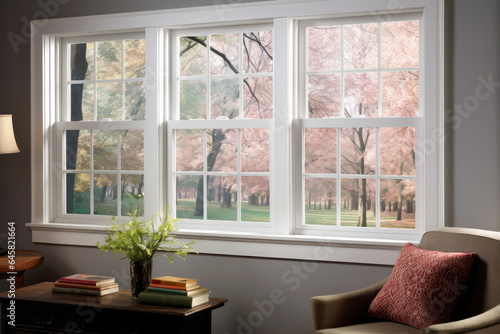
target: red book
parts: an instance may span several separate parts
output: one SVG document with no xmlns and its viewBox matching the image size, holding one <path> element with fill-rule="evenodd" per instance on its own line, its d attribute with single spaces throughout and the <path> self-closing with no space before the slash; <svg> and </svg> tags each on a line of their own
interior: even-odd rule
<svg viewBox="0 0 500 334">
<path fill-rule="evenodd" d="M 69 283 L 87 285 L 95 286 L 99 286 L 109 284 L 115 281 L 114 277 L 83 274 L 76 274 L 68 276 L 59 278 L 58 282 L 63 283 Z"/>
</svg>

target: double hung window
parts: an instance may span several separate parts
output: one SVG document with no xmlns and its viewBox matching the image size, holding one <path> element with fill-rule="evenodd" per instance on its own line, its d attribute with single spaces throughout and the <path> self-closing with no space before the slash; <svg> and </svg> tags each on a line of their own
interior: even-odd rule
<svg viewBox="0 0 500 334">
<path fill-rule="evenodd" d="M 169 131 L 171 138 L 171 173 L 168 179 L 169 192 L 177 218 L 195 225 L 199 222 L 231 224 L 235 227 L 242 223 L 258 226 L 270 224 L 272 211 L 271 166 L 271 121 L 274 117 L 273 96 L 273 36 L 272 25 L 258 25 L 195 30 L 181 30 L 173 32 L 171 57 L 173 65 L 172 86 L 173 95 Z"/>
<path fill-rule="evenodd" d="M 105 216 L 126 216 L 136 210 L 143 214 L 144 210 L 144 202 L 137 199 L 144 196 L 144 151 L 145 87 L 145 40 L 143 34 L 129 34 L 78 38 L 67 38 L 62 41 L 62 91 L 61 121 L 57 122 L 57 141 L 60 148 L 57 152 L 58 158 L 62 166 L 55 179 L 62 181 L 56 189 L 58 201 L 57 219 L 101 219 Z"/>
<path fill-rule="evenodd" d="M 302 145 L 301 177 L 297 178 L 298 188 L 302 190 L 302 204 L 297 206 L 298 230 L 304 233 L 318 233 L 317 230 L 333 229 L 337 233 L 357 228 L 369 228 L 369 233 L 421 229 L 422 222 L 416 210 L 421 199 L 421 172 L 424 156 L 417 156 L 415 143 L 422 140 L 422 117 L 425 111 L 421 110 L 420 71 L 420 15 L 401 15 L 391 17 L 391 21 L 377 22 L 371 17 L 301 21 L 300 26 L 300 72 L 300 114 Z"/>
</svg>

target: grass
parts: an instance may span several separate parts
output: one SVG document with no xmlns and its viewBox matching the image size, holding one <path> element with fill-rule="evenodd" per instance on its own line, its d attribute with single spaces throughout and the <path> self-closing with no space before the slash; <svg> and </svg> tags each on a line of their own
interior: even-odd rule
<svg viewBox="0 0 500 334">
<path fill-rule="evenodd" d="M 237 208 L 236 203 L 233 202 L 231 208 L 225 208 L 221 207 L 220 202 L 214 201 L 207 202 L 207 218 L 211 220 L 216 220 L 237 221 Z M 241 217 L 242 221 L 263 222 L 270 222 L 270 212 L 268 206 L 252 206 L 243 201 L 241 211 Z M 183 199 L 177 201 L 177 209 L 176 207 L 177 218 L 188 219 L 203 219 L 203 217 L 198 216 L 194 216 L 195 206 L 195 199 Z"/>
<path fill-rule="evenodd" d="M 215 201 L 207 202 L 207 217 L 209 220 L 232 221 L 237 221 L 237 204 L 233 202 L 231 208 L 224 208 L 220 206 L 220 202 Z M 336 225 L 336 212 L 334 207 L 330 210 L 317 210 L 306 208 L 305 213 L 305 220 L 307 225 Z M 242 202 L 241 215 L 241 220 L 249 222 L 270 222 L 270 212 L 268 206 L 252 206 L 245 202 Z M 415 224 L 414 214 L 410 215 L 404 214 L 402 221 L 396 221 L 396 212 L 383 212 L 380 218 L 380 225 L 384 228 L 414 228 Z M 204 217 L 194 216 L 195 206 L 195 199 L 183 199 L 177 201 L 177 209 L 176 207 L 177 218 L 199 220 Z M 341 226 L 358 226 L 358 210 L 349 210 L 342 208 L 341 213 Z M 95 203 L 95 207 L 98 214 L 112 215 L 116 215 L 116 201 L 106 197 L 106 203 Z M 376 227 L 376 219 L 371 209 L 367 213 L 367 227 Z M 136 204 L 135 199 L 125 196 L 121 209 L 129 208 Z M 127 215 L 124 211 L 121 215 Z"/>
<path fill-rule="evenodd" d="M 310 209 L 306 207 L 305 216 L 306 225 L 336 225 L 337 218 L 336 215 L 335 206 L 330 210 L 318 210 Z M 415 215 L 403 215 L 402 221 L 396 221 L 396 212 L 384 212 L 380 218 L 380 226 L 386 228 L 414 228 L 415 224 Z M 341 211 L 341 226 L 358 226 L 358 210 L 349 210 L 342 208 Z M 372 210 L 367 211 L 367 227 L 376 227 L 376 218 Z"/>
<path fill-rule="evenodd" d="M 211 220 L 236 221 L 237 217 L 237 207 L 235 202 L 231 208 L 222 208 L 219 202 L 213 201 L 207 203 L 207 218 Z M 336 225 L 336 219 L 335 206 L 330 210 L 316 210 L 306 208 L 305 216 L 306 218 L 306 224 L 313 225 Z M 243 201 L 241 211 L 242 221 L 269 222 L 269 207 L 261 206 L 252 206 Z M 407 217 L 398 223 L 395 218 L 395 213 L 385 213 L 380 217 L 381 227 L 390 228 L 414 228 L 415 222 L 414 217 Z M 204 217 L 194 216 L 195 203 L 195 199 L 183 199 L 177 201 L 177 218 L 188 219 L 202 219 Z M 341 214 L 341 226 L 358 226 L 358 211 L 342 209 Z M 367 227 L 376 227 L 376 220 L 373 211 L 367 211 Z"/>
<path fill-rule="evenodd" d="M 101 189 L 96 187 L 94 198 L 95 198 L 94 207 L 94 213 L 97 215 L 102 215 L 117 216 L 117 200 L 105 196 L 105 203 L 100 203 Z M 78 214 L 90 214 L 90 204 L 89 191 L 85 192 L 81 192 L 75 191 L 74 194 L 73 213 Z M 129 216 L 127 215 L 133 211 L 131 210 L 137 209 L 137 200 L 128 194 L 124 194 L 122 202 L 122 216 Z M 141 203 L 141 212 L 144 212 L 144 205 L 142 200 Z"/>
</svg>

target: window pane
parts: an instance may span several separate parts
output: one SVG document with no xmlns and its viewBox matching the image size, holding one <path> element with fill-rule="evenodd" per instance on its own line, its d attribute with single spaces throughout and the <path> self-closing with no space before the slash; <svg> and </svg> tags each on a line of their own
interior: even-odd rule
<svg viewBox="0 0 500 334">
<path fill-rule="evenodd" d="M 305 178 L 305 224 L 324 225 L 336 225 L 337 218 L 336 207 L 336 179 L 324 178 Z"/>
<path fill-rule="evenodd" d="M 203 136 L 203 130 L 175 130 L 176 146 L 176 171 L 203 171 L 203 147 L 204 143 Z"/>
<path fill-rule="evenodd" d="M 243 118 L 260 119 L 269 119 L 273 117 L 273 81 L 272 77 L 266 77 L 257 77 L 245 78 L 243 81 L 243 93 L 244 97 L 243 106 Z"/>
<path fill-rule="evenodd" d="M 81 43 L 79 44 L 71 44 L 70 49 L 70 60 L 71 80 L 94 80 L 94 43 Z"/>
<path fill-rule="evenodd" d="M 210 98 L 211 108 L 211 119 L 215 119 L 220 116 L 226 117 L 230 119 L 238 118 L 239 114 L 239 100 L 240 96 L 239 87 L 239 83 L 237 78 L 223 78 L 221 79 L 211 79 L 211 86 Z"/>
<path fill-rule="evenodd" d="M 241 191 L 242 195 L 241 212 L 241 220 L 245 221 L 266 222 L 270 222 L 270 204 L 269 181 L 269 177 L 253 176 L 241 176 Z"/>
<path fill-rule="evenodd" d="M 102 215 L 117 216 L 117 176 L 109 174 L 94 174 L 94 215 Z"/>
<path fill-rule="evenodd" d="M 125 120 L 145 120 L 146 106 L 145 99 L 146 95 L 145 92 L 146 82 L 125 82 Z"/>
<path fill-rule="evenodd" d="M 380 158 L 379 162 L 380 166 L 380 174 L 387 175 L 415 175 L 415 128 L 407 127 L 402 128 L 380 128 L 379 132 L 380 136 L 379 142 L 380 144 Z"/>
<path fill-rule="evenodd" d="M 340 87 L 340 75 L 331 74 L 329 75 L 308 75 L 308 114 L 310 118 L 335 117 L 340 116 L 340 98 L 341 94 Z"/>
<path fill-rule="evenodd" d="M 376 219 L 375 215 L 376 209 L 375 184 L 375 180 L 367 179 L 342 179 L 341 182 L 341 226 L 376 227 Z"/>
<path fill-rule="evenodd" d="M 324 27 L 310 27 L 306 29 L 307 39 L 307 47 L 308 71 L 338 70 L 340 68 L 341 60 L 341 26 L 326 26 Z"/>
<path fill-rule="evenodd" d="M 90 214 L 90 174 L 79 173 L 73 174 L 68 173 L 66 176 L 66 214 Z"/>
<path fill-rule="evenodd" d="M 419 67 L 419 21 L 404 21 L 400 22 L 390 22 L 382 23 L 382 65 L 384 68 Z"/>
<path fill-rule="evenodd" d="M 311 173 L 332 174 L 336 173 L 337 155 L 337 128 L 304 128 L 305 162 L 305 173 Z"/>
<path fill-rule="evenodd" d="M 186 37 L 181 37 L 179 40 L 179 51 L 180 49 L 179 57 L 180 75 L 182 76 L 205 75 L 207 68 L 207 57 L 206 42 L 207 36 L 188 36 Z"/>
<path fill-rule="evenodd" d="M 66 170 L 90 170 L 90 130 L 67 130 L 66 133 Z"/>
<path fill-rule="evenodd" d="M 253 32 L 243 33 L 243 69 L 244 73 L 271 73 L 273 70 L 273 35 L 272 31 L 263 31 L 261 32 Z"/>
<path fill-rule="evenodd" d="M 121 183 L 121 216 L 127 216 L 136 212 L 137 210 L 139 216 L 144 216 L 144 199 L 143 195 L 144 181 L 144 175 L 122 175 L 121 178 L 122 182 Z"/>
<path fill-rule="evenodd" d="M 269 142 L 269 129 L 241 129 L 241 172 L 269 172 L 269 159 L 270 155 Z"/>
<path fill-rule="evenodd" d="M 140 39 L 138 40 L 125 40 L 125 78 L 145 78 L 145 39 Z"/>
<path fill-rule="evenodd" d="M 366 24 L 344 25 L 344 69 L 365 69 L 369 68 L 371 69 L 378 68 L 378 23 L 372 23 Z"/>
<path fill-rule="evenodd" d="M 103 42 L 97 42 L 97 80 L 114 79 L 122 79 L 122 41 L 105 41 Z"/>
<path fill-rule="evenodd" d="M 378 117 L 378 95 L 379 90 L 378 85 L 378 73 L 352 73 L 344 75 L 344 105 L 346 117 L 352 117 L 355 115 L 360 115 L 368 117 Z"/>
<path fill-rule="evenodd" d="M 176 217 L 180 219 L 184 218 L 187 219 L 203 219 L 203 191 L 200 192 L 200 196 L 197 200 L 198 189 L 203 187 L 203 176 L 196 176 L 178 175 L 176 179 Z"/>
<path fill-rule="evenodd" d="M 121 170 L 129 170 L 140 171 L 144 170 L 144 139 L 143 130 L 121 130 Z"/>
<path fill-rule="evenodd" d="M 237 136 L 237 130 L 225 129 L 214 129 L 212 130 L 207 130 L 207 171 L 226 172 L 236 172 L 237 166 L 237 145 L 238 141 Z"/>
<path fill-rule="evenodd" d="M 344 174 L 375 174 L 376 148 L 375 150 L 376 133 L 375 128 L 361 128 L 345 128 L 341 130 L 341 172 Z"/>
<path fill-rule="evenodd" d="M 380 226 L 386 228 L 406 228 L 415 229 L 415 180 L 380 180 L 380 209 L 381 213 L 380 222 Z"/>
<path fill-rule="evenodd" d="M 106 118 L 112 120 L 122 120 L 122 109 L 121 105 L 122 101 L 122 84 L 119 82 L 107 82 L 105 83 L 97 83 L 97 119 L 100 120 Z"/>
<path fill-rule="evenodd" d="M 208 192 L 207 196 L 208 204 L 207 219 L 214 220 L 237 221 L 237 190 L 238 186 L 236 177 L 230 176 L 207 176 L 207 192 Z"/>
<path fill-rule="evenodd" d="M 118 150 L 117 138 L 119 131 L 106 131 L 95 130 L 93 133 L 93 146 L 94 170 L 117 170 Z"/>
<path fill-rule="evenodd" d="M 205 80 L 181 80 L 179 84 L 180 93 L 179 96 L 180 118 L 181 120 L 196 119 L 206 119 L 207 115 L 207 85 Z"/>
<path fill-rule="evenodd" d="M 383 116 L 410 117 L 417 117 L 419 114 L 419 71 L 402 71 L 398 72 L 386 72 L 382 74 L 382 87 L 382 110 Z"/>
<path fill-rule="evenodd" d="M 211 74 L 235 74 L 239 73 L 239 56 L 240 46 L 238 33 L 228 33 L 230 34 L 212 35 L 210 37 L 210 70 Z"/>
</svg>

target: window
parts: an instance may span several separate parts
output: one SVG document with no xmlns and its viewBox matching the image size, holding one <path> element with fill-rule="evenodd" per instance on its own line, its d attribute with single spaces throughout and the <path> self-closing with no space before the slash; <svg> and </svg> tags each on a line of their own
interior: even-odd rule
<svg viewBox="0 0 500 334">
<path fill-rule="evenodd" d="M 386 233 L 387 229 L 405 231 L 422 230 L 423 221 L 416 211 L 418 205 L 420 181 L 424 155 L 416 156 L 416 141 L 422 141 L 421 129 L 424 110 L 420 110 L 420 15 L 392 15 L 389 21 L 376 21 L 371 17 L 302 21 L 300 25 L 300 80 L 302 101 L 300 105 L 303 143 L 302 172 L 300 187 L 303 191 L 302 210 L 297 210 L 298 221 L 297 229 L 303 233 L 312 233 L 329 228 L 335 233 L 352 231 L 352 227 L 368 229 L 372 234 L 376 232 Z"/>
<path fill-rule="evenodd" d="M 172 80 L 173 93 L 172 120 L 169 124 L 173 146 L 171 151 L 176 155 L 171 160 L 172 173 L 166 185 L 171 185 L 173 205 L 177 218 L 192 225 L 199 221 L 206 223 L 225 222 L 224 229 L 230 224 L 244 223 L 248 227 L 253 221 L 259 225 L 270 225 L 272 208 L 270 152 L 271 121 L 274 117 L 273 96 L 273 38 L 272 25 L 260 25 L 211 29 L 174 31 L 172 42 L 172 57 L 174 66 Z"/>
<path fill-rule="evenodd" d="M 144 214 L 144 125 L 145 113 L 145 43 L 144 36 L 140 34 L 133 34 L 66 39 L 62 40 L 62 97 L 61 120 L 56 123 L 58 131 L 57 143 L 62 149 L 58 156 L 62 169 L 57 177 L 62 182 L 56 189 L 59 207 L 57 218 L 96 218 L 101 219 L 105 216 L 126 216 L 136 210 Z"/>
<path fill-rule="evenodd" d="M 423 232 L 443 225 L 443 144 L 440 138 L 443 124 L 442 99 L 442 1 L 400 2 L 394 10 L 368 0 L 347 2 L 319 1 L 235 5 L 227 11 L 200 9 L 81 18 L 76 26 L 72 19 L 47 20 L 33 39 L 32 58 L 32 186 L 32 229 L 34 242 L 63 243 L 92 246 L 105 235 L 105 224 L 113 215 L 123 222 L 135 208 L 148 217 L 168 203 L 172 214 L 180 220 L 178 237 L 197 240 L 197 250 L 201 253 L 392 264 L 401 245 L 409 241 L 418 242 Z M 378 256 L 365 256 L 372 251 Z"/>
</svg>

